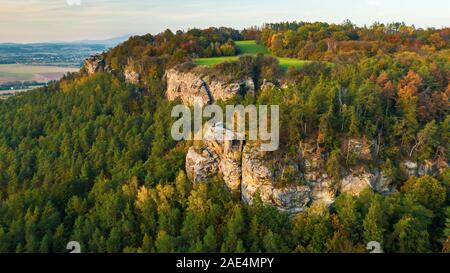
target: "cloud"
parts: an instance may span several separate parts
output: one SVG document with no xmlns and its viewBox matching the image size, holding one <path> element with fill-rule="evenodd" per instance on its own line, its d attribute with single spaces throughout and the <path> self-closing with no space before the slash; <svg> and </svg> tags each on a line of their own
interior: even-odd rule
<svg viewBox="0 0 450 273">
<path fill-rule="evenodd" d="M 81 4 L 81 0 L 66 0 L 67 4 L 70 6 L 80 6 Z"/>
</svg>

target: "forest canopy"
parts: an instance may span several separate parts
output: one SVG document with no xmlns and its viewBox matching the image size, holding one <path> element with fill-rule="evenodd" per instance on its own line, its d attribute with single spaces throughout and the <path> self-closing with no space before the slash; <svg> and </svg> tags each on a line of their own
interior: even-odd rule
<svg viewBox="0 0 450 273">
<path fill-rule="evenodd" d="M 240 31 L 228 28 L 195 29 L 173 32 L 168 30 L 156 35 L 136 36 L 103 54 L 107 70 L 90 75 L 83 69 L 43 88 L 0 101 L 0 252 L 64 252 L 67 242 L 75 240 L 81 243 L 83 252 L 327 252 L 365 252 L 367 242 L 380 241 L 385 252 L 433 252 L 450 251 L 450 172 L 448 168 L 436 175 L 406 176 L 399 163 L 406 158 L 415 162 L 433 161 L 448 166 L 450 130 L 449 102 L 450 92 L 450 29 L 419 29 L 399 23 L 358 27 L 350 22 L 339 24 L 293 22 L 270 24 Z M 194 65 L 191 58 L 238 55 L 234 41 L 257 40 L 276 56 L 312 60 L 300 69 L 281 70 L 274 59 L 268 56 L 244 56 L 233 62 L 227 62 L 212 68 L 209 73 L 251 77 L 260 86 L 269 80 L 275 85 L 252 96 L 237 96 L 231 104 L 280 104 L 281 153 L 295 160 L 303 147 L 298 143 L 313 142 L 327 155 L 327 171 L 337 178 L 342 171 L 357 164 L 358 159 L 340 152 L 343 141 L 350 138 L 365 138 L 380 147 L 369 165 L 382 168 L 398 185 L 396 192 L 386 195 L 367 190 L 358 196 L 341 194 L 330 207 L 316 205 L 303 212 L 291 216 L 257 200 L 251 206 L 241 203 L 239 198 L 225 190 L 219 176 L 210 183 L 191 184 L 184 169 L 187 149 L 191 143 L 173 141 L 170 132 L 172 102 L 166 101 L 164 75 L 168 68 L 183 65 L 188 70 Z M 141 80 L 134 84 L 126 82 L 122 73 L 130 64 L 139 70 Z"/>
</svg>

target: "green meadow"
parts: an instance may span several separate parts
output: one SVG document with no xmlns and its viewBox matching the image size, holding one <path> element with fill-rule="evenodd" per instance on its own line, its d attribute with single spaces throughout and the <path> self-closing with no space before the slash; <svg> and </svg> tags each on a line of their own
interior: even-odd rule
<svg viewBox="0 0 450 273">
<path fill-rule="evenodd" d="M 259 53 L 272 56 L 278 59 L 280 66 L 286 69 L 292 66 L 298 69 L 302 67 L 307 61 L 297 59 L 289 58 L 282 58 L 273 56 L 267 47 L 263 45 L 257 43 L 253 40 L 248 40 L 246 41 L 235 41 L 236 45 L 239 49 L 241 55 L 256 55 Z M 213 66 L 227 61 L 234 61 L 238 60 L 239 56 L 228 56 L 226 57 L 222 57 L 200 58 L 194 59 L 195 63 L 199 65 Z"/>
</svg>

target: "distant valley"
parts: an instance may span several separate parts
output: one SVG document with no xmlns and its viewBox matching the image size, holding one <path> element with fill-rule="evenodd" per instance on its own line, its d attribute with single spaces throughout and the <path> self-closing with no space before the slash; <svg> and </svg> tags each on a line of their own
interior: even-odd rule
<svg viewBox="0 0 450 273">
<path fill-rule="evenodd" d="M 103 52 L 127 39 L 128 35 L 106 40 L 87 40 L 72 42 L 55 42 L 26 44 L 8 43 L 0 44 L 0 96 L 4 96 L 16 93 L 18 91 L 26 90 L 43 85 L 51 81 L 59 79 L 68 72 L 78 71 L 82 64 L 85 58 L 91 55 Z"/>
</svg>

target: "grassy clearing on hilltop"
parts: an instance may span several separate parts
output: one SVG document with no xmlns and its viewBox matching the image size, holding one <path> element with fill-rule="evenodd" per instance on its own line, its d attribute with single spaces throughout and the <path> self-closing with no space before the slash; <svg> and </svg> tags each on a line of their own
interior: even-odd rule
<svg viewBox="0 0 450 273">
<path fill-rule="evenodd" d="M 225 57 L 220 57 L 202 58 L 198 58 L 194 59 L 194 62 L 199 65 L 213 66 L 224 62 L 227 61 L 234 61 L 238 60 L 239 56 L 227 56 Z"/>
<path fill-rule="evenodd" d="M 249 40 L 245 41 L 236 41 L 235 43 L 238 48 L 239 48 L 241 54 L 248 54 L 255 55 L 259 53 L 265 54 L 267 55 L 271 55 L 271 54 L 269 50 L 266 46 L 256 43 L 256 41 L 252 40 Z"/>
<path fill-rule="evenodd" d="M 263 45 L 257 43 L 253 40 L 248 40 L 244 41 L 236 41 L 235 43 L 239 50 L 241 55 L 256 55 L 259 53 L 272 56 L 278 59 L 281 67 L 285 69 L 290 68 L 288 67 L 293 66 L 298 69 L 302 67 L 302 66 L 309 61 L 290 58 L 282 58 L 275 56 L 273 56 L 267 47 Z M 199 65 L 213 66 L 222 63 L 226 61 L 234 61 L 238 60 L 239 56 L 225 56 L 227 57 L 222 57 L 200 58 L 194 59 L 195 63 Z"/>
</svg>

